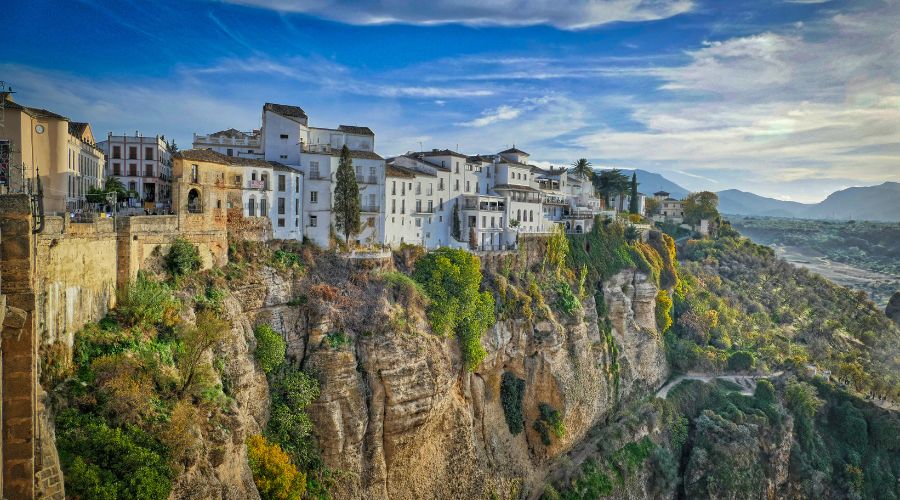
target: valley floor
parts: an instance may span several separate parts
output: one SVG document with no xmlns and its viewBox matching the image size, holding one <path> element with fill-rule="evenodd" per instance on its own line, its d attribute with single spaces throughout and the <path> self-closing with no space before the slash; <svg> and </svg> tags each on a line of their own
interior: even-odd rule
<svg viewBox="0 0 900 500">
<path fill-rule="evenodd" d="M 840 285 L 859 290 L 865 291 L 880 308 L 884 308 L 893 292 L 900 289 L 900 277 L 860 268 L 847 264 L 833 261 L 812 249 L 794 246 L 772 245 L 778 257 L 784 259 L 790 263 L 810 270 Z"/>
</svg>

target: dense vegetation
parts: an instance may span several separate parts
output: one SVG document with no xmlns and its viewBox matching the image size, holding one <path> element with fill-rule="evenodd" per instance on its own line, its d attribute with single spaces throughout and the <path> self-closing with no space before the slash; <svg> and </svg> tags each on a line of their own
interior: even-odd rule
<svg viewBox="0 0 900 500">
<path fill-rule="evenodd" d="M 413 277 L 422 287 L 430 300 L 427 313 L 433 332 L 439 335 L 455 334 L 459 342 L 466 369 L 473 371 L 487 354 L 481 342 L 481 336 L 495 321 L 493 296 L 485 291 L 480 291 L 482 277 L 478 258 L 472 254 L 460 249 L 452 249 L 444 247 L 427 254 L 416 262 Z"/>
<path fill-rule="evenodd" d="M 682 280 L 674 295 L 675 322 L 666 338 L 672 366 L 678 370 L 721 370 L 730 366 L 745 370 L 747 362 L 761 370 L 785 368 L 804 369 L 808 363 L 830 371 L 832 375 L 861 393 L 880 398 L 900 399 L 900 330 L 862 294 L 836 285 L 819 276 L 775 258 L 772 250 L 738 237 L 726 237 L 715 240 L 688 241 L 680 270 Z M 752 354 L 752 359 L 728 361 L 737 351 Z"/>
<path fill-rule="evenodd" d="M 179 315 L 182 305 L 168 285 L 139 273 L 136 280 L 120 293 L 118 308 L 100 322 L 86 325 L 75 337 L 73 360 L 68 369 L 55 372 L 55 379 L 49 384 L 57 395 L 57 445 L 66 479 L 66 491 L 71 496 L 85 498 L 167 498 L 171 490 L 173 477 L 195 459 L 195 434 L 189 430 L 196 424 L 196 415 L 207 415 L 209 426 L 226 417 L 229 397 L 219 380 L 221 374 L 207 360 L 210 349 L 230 329 L 230 324 L 208 309 L 199 310 L 191 320 Z"/>
<path fill-rule="evenodd" d="M 717 498 L 785 497 L 789 488 L 793 495 L 809 498 L 900 498 L 900 418 L 837 389 L 820 379 L 807 382 L 788 377 L 772 382 L 761 380 L 752 396 L 740 395 L 737 386 L 727 382 L 685 381 L 670 392 L 667 400 L 657 399 L 626 408 L 617 424 L 603 427 L 596 438 L 597 450 L 568 479 L 547 488 L 543 498 L 592 499 L 601 496 L 620 497 L 631 488 L 642 488 L 654 497 Z M 646 425 L 657 426 L 658 432 L 622 445 L 622 436 L 633 435 Z"/>
</svg>

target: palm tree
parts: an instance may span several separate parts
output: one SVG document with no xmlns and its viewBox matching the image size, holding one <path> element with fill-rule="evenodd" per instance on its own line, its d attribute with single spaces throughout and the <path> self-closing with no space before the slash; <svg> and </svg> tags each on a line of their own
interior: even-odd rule
<svg viewBox="0 0 900 500">
<path fill-rule="evenodd" d="M 110 192 L 123 193 L 127 193 L 127 190 L 119 178 L 111 176 L 106 179 L 104 186 L 104 191 L 108 193 Z"/>
<path fill-rule="evenodd" d="M 586 179 L 591 179 L 594 173 L 592 168 L 592 164 L 585 158 L 581 158 L 574 162 L 570 171 L 572 173 L 578 176 L 582 177 Z"/>
</svg>

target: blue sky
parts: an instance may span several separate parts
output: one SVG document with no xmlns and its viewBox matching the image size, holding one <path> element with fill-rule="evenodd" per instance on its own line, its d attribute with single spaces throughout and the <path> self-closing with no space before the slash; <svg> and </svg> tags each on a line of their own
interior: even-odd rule
<svg viewBox="0 0 900 500">
<path fill-rule="evenodd" d="M 206 133 L 232 127 L 246 130 L 258 127 L 264 101 L 300 105 L 315 125 L 360 124 L 375 130 L 377 149 L 384 157 L 423 148 L 453 148 L 469 153 L 494 152 L 515 144 L 539 163 L 566 164 L 585 156 L 597 166 L 638 167 L 658 172 L 690 189 L 742 189 L 785 199 L 816 201 L 839 188 L 900 179 L 900 4 L 897 0 L 586 0 L 582 1 L 460 0 L 354 2 L 350 0 L 265 0 L 146 2 L 7 0 L 4 4 L 5 28 L 0 35 L 0 78 L 14 87 L 18 102 L 46 107 L 76 120 L 91 122 L 98 137 L 109 131 L 166 135 L 187 148 L 193 132 Z"/>
</svg>

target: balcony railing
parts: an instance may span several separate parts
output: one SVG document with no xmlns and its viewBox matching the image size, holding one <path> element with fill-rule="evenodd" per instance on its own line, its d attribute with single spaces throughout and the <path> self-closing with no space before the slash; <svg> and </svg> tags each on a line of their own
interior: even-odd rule
<svg viewBox="0 0 900 500">
<path fill-rule="evenodd" d="M 376 213 L 380 212 L 380 206 L 376 205 L 362 205 L 360 208 L 361 212 L 368 213 Z"/>
<path fill-rule="evenodd" d="M 463 210 L 473 210 L 486 211 L 501 212 L 505 210 L 505 204 L 498 204 L 482 203 L 478 204 L 467 202 L 463 206 Z"/>
<path fill-rule="evenodd" d="M 357 183 L 362 184 L 377 184 L 377 177 L 373 175 L 365 176 L 361 175 L 357 175 L 356 177 Z"/>
</svg>

